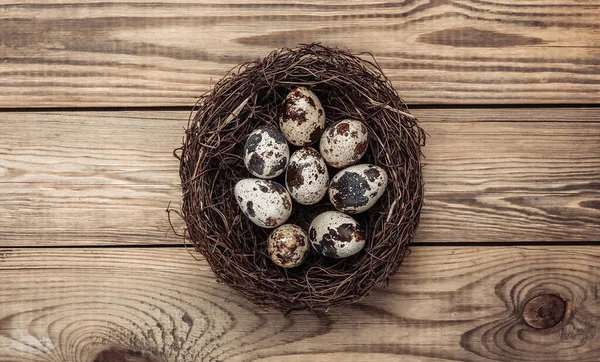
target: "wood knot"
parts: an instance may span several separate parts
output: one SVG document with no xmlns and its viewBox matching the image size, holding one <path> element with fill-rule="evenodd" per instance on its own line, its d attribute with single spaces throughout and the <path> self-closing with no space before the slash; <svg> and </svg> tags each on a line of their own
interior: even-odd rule
<svg viewBox="0 0 600 362">
<path fill-rule="evenodd" d="M 530 326 L 537 329 L 545 329 L 553 327 L 558 324 L 562 320 L 566 313 L 567 302 L 557 295 L 551 294 L 545 294 L 534 297 L 525 304 L 523 311 L 523 317 L 525 322 Z"/>
<path fill-rule="evenodd" d="M 92 362 L 159 362 L 162 360 L 155 356 L 154 356 L 149 353 L 116 346 L 111 346 L 101 351 L 95 358 Z"/>
</svg>

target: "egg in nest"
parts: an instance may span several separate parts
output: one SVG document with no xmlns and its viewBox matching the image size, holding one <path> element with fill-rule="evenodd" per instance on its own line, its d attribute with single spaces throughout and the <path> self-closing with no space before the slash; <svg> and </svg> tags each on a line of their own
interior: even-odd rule
<svg viewBox="0 0 600 362">
<path fill-rule="evenodd" d="M 326 129 L 321 138 L 319 146 L 320 153 L 328 165 L 337 168 L 343 168 L 355 164 L 362 158 L 366 151 L 368 146 L 368 131 L 365 125 L 361 121 L 347 119 L 341 121 Z"/>
<path fill-rule="evenodd" d="M 267 251 L 272 261 L 277 265 L 286 268 L 292 268 L 300 265 L 305 259 L 310 248 L 309 243 L 308 236 L 302 228 L 293 224 L 284 224 L 273 231 L 269 236 L 267 240 Z"/>
<path fill-rule="evenodd" d="M 244 148 L 244 162 L 247 169 L 253 176 L 265 179 L 269 179 L 274 178 L 282 174 L 286 168 L 289 157 L 289 147 L 286 140 L 280 131 L 273 127 L 266 126 L 255 129 L 247 138 Z"/>
<path fill-rule="evenodd" d="M 330 201 L 337 210 L 351 214 L 357 214 L 370 209 L 383 194 L 386 189 L 388 181 L 388 177 L 386 171 L 382 168 L 378 166 L 370 164 L 359 164 L 344 169 L 338 172 L 332 179 L 329 186 L 329 197 Z"/>
<path fill-rule="evenodd" d="M 309 227 L 309 239 L 314 249 L 325 256 L 335 258 L 344 258 L 355 254 L 362 250 L 366 242 L 365 234 L 356 220 L 346 214 L 336 211 L 327 211 L 314 218 Z"/>
<path fill-rule="evenodd" d="M 298 150 L 291 155 L 286 174 L 286 186 L 292 198 L 302 205 L 311 205 L 317 203 L 324 197 L 327 192 L 329 177 L 328 171 L 325 162 L 319 153 L 314 148 L 306 147 Z"/>
<path fill-rule="evenodd" d="M 264 228 L 274 228 L 285 223 L 292 213 L 292 201 L 290 196 L 286 189 L 280 184 L 274 181 L 249 178 L 238 181 L 234 188 L 234 195 L 238 204 L 244 215 L 257 225 Z"/>
<path fill-rule="evenodd" d="M 315 94 L 306 87 L 298 87 L 293 90 L 286 96 L 283 106 L 283 113 L 279 120 L 280 129 L 287 140 L 294 145 L 299 146 L 308 146 L 318 141 L 325 127 L 325 112 L 319 100 Z"/>
</svg>

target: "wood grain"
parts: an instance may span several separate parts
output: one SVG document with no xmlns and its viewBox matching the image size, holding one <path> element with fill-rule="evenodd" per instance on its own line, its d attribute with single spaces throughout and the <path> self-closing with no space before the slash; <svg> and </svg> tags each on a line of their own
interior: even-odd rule
<svg viewBox="0 0 600 362">
<path fill-rule="evenodd" d="M 418 109 L 413 111 L 430 137 L 424 150 L 428 191 L 509 191 L 518 188 L 544 192 L 555 191 L 568 192 L 580 186 L 588 186 L 599 180 L 600 156 L 600 108 L 551 109 L 486 108 L 482 109 Z M 182 111 L 126 111 L 122 112 L 0 112 L 0 183 L 40 183 L 86 185 L 159 185 L 172 184 L 178 181 L 178 164 L 171 151 L 181 144 L 189 113 Z"/>
<path fill-rule="evenodd" d="M 285 317 L 278 313 L 255 308 L 225 286 L 217 283 L 204 262 L 196 262 L 183 248 L 5 249 L 0 251 L 0 270 L 3 282 L 0 291 L 0 361 L 27 361 L 98 362 L 109 356 L 122 355 L 125 361 L 279 361 L 290 356 L 292 361 L 444 360 L 479 361 L 549 361 L 596 361 L 600 355 L 600 247 L 457 247 L 417 247 L 387 288 L 375 292 L 363 302 L 352 307 L 336 309 L 322 315 L 300 313 Z M 537 330 L 527 326 L 521 316 L 523 305 L 534 296 L 548 293 L 559 295 L 570 305 L 563 320 L 551 329 Z"/>
<path fill-rule="evenodd" d="M 596 103 L 600 100 L 599 27 L 600 5 L 594 0 L 524 1 L 517 3 L 468 0 L 429 0 L 380 2 L 302 1 L 293 3 L 269 0 L 216 2 L 212 1 L 153 2 L 137 1 L 118 2 L 94 1 L 26 2 L 20 1 L 3 1 L 0 7 L 0 95 L 0 107 L 32 107 L 139 106 L 190 105 L 233 65 L 262 57 L 275 48 L 316 41 L 357 51 L 372 51 L 403 97 L 411 104 L 570 103 Z"/>
<path fill-rule="evenodd" d="M 177 208 L 180 198 L 177 161 L 172 155 L 172 149 L 180 144 L 187 117 L 187 112 L 10 112 L 0 114 L 0 212 L 0 246 L 55 245 L 108 245 L 180 243 L 169 230 L 165 211 L 170 201 Z M 415 110 L 430 137 L 424 150 L 427 164 L 425 171 L 426 193 L 422 222 L 416 240 L 424 242 L 449 242 L 598 241 L 600 220 L 600 109 L 528 109 L 426 110 Z"/>
</svg>

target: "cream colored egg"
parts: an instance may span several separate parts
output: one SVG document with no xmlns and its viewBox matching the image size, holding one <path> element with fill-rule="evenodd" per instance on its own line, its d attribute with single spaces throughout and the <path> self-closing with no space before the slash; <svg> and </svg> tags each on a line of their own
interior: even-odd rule
<svg viewBox="0 0 600 362">
<path fill-rule="evenodd" d="M 386 172 L 383 168 L 369 164 L 360 164 L 343 169 L 333 177 L 329 186 L 329 197 L 331 204 L 338 210 L 350 214 L 357 214 L 365 211 L 372 207 L 382 195 L 386 189 L 388 181 L 388 177 Z"/>
<path fill-rule="evenodd" d="M 320 140 L 319 148 L 322 156 L 328 165 L 337 168 L 343 168 L 356 163 L 362 158 L 366 151 L 368 146 L 368 132 L 366 127 L 361 121 L 347 119 L 341 121 L 326 129 Z"/>
<path fill-rule="evenodd" d="M 286 185 L 287 189 L 294 200 L 303 205 L 311 205 L 317 203 L 326 195 L 329 181 L 329 175 L 325 162 L 319 153 L 313 148 L 309 147 L 305 147 L 294 152 L 290 158 L 288 167 L 286 171 Z"/>
<path fill-rule="evenodd" d="M 244 147 L 244 162 L 246 167 L 253 176 L 265 179 L 270 179 L 281 175 L 284 171 L 289 158 L 289 147 L 286 140 L 279 130 L 273 127 L 260 127 L 252 132 L 248 137 Z"/>
<path fill-rule="evenodd" d="M 365 245 L 366 240 L 364 232 L 361 229 L 357 221 L 345 214 L 337 211 L 327 211 L 317 216 L 312 222 L 309 229 L 309 239 L 314 249 L 325 256 L 335 258 L 344 258 L 355 254 L 362 250 Z"/>
<path fill-rule="evenodd" d="M 242 211 L 252 222 L 261 227 L 266 228 L 274 228 L 285 223 L 290 216 L 292 211 L 292 200 L 286 189 L 280 184 L 276 182 L 267 180 L 249 178 L 238 181 L 234 188 L 234 193 L 236 200 Z"/>
<path fill-rule="evenodd" d="M 292 224 L 284 224 L 273 231 L 269 236 L 267 240 L 267 251 L 272 261 L 277 265 L 286 268 L 292 268 L 300 265 L 304 260 L 310 248 L 307 234 L 303 229 L 296 225 Z"/>
<path fill-rule="evenodd" d="M 287 140 L 294 145 L 299 146 L 307 146 L 318 141 L 325 127 L 325 113 L 320 101 L 314 93 L 307 88 L 303 87 L 298 87 L 291 91 L 286 97 L 283 106 L 283 113 L 279 120 L 280 129 Z"/>
</svg>

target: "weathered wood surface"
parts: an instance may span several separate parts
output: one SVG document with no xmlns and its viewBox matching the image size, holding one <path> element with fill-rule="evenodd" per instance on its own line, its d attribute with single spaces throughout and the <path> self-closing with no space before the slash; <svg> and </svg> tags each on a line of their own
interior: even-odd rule
<svg viewBox="0 0 600 362">
<path fill-rule="evenodd" d="M 517 3 L 468 0 L 421 0 L 400 2 L 231 0 L 223 1 L 39 1 L 5 0 L 0 5 L 0 108 L 79 107 L 81 111 L 0 112 L 0 362 L 29 361 L 79 362 L 288 361 L 449 361 L 599 361 L 600 353 L 600 108 L 538 108 L 535 104 L 596 104 L 600 102 L 600 3 L 590 0 L 524 1 Z M 463 109 L 416 107 L 414 113 L 431 136 L 425 149 L 426 201 L 416 241 L 420 242 L 387 288 L 377 291 L 361 303 L 324 314 L 299 313 L 288 316 L 256 308 L 226 286 L 218 283 L 205 262 L 193 260 L 169 229 L 165 210 L 170 201 L 179 206 L 178 165 L 171 151 L 180 144 L 188 114 L 183 111 L 125 111 L 110 107 L 189 106 L 233 65 L 265 56 L 271 49 L 314 41 L 373 53 L 408 104 L 487 104 L 493 108 Z M 498 104 L 530 104 L 532 108 L 494 108 Z M 90 107 L 108 107 L 109 111 L 85 111 Z M 473 246 L 477 242 L 499 246 Z"/>
<path fill-rule="evenodd" d="M 177 208 L 180 198 L 177 161 L 171 151 L 180 144 L 187 118 L 187 112 L 66 112 L 22 113 L 6 112 L 0 116 L 0 246 L 84 245 L 180 243 L 170 231 L 164 211 L 170 201 Z M 414 111 L 431 137 L 424 151 L 427 165 L 425 169 L 426 200 L 417 242 L 446 242 L 597 241 L 600 228 L 600 109 L 523 109 L 431 110 L 421 109 Z"/>
<path fill-rule="evenodd" d="M 600 356 L 600 248 L 596 247 L 416 247 L 387 289 L 380 289 L 354 307 L 336 309 L 320 316 L 309 313 L 300 313 L 285 317 L 279 313 L 254 307 L 224 285 L 215 282 L 215 277 L 204 262 L 195 261 L 184 249 L 172 248 L 98 248 L 0 249 L 0 272 L 3 278 L 0 293 L 0 361 L 56 361 L 67 362 L 122 361 L 118 359 L 101 359 L 122 354 L 126 361 L 281 361 L 287 355 L 294 361 L 311 361 L 421 360 L 425 358 L 468 361 L 492 360 L 497 361 L 597 361 Z M 539 294 L 555 294 L 568 301 L 564 318 L 554 327 L 540 331 L 527 326 L 521 314 L 527 301 Z M 561 313 L 555 310 L 546 310 L 546 314 Z"/>
<path fill-rule="evenodd" d="M 359 1 L 309 1 L 293 2 L 263 0 L 216 2 L 212 1 L 152 2 L 139 1 L 115 2 L 78 1 L 30 2 L 9 0 L 0 5 L 0 107 L 50 107 L 190 105 L 233 65 L 262 57 L 275 48 L 316 41 L 329 45 L 373 52 L 401 95 L 411 104 L 538 103 L 595 103 L 599 102 L 600 6 L 595 0 L 523 1 L 517 3 L 461 0 L 369 2 Z"/>
</svg>

